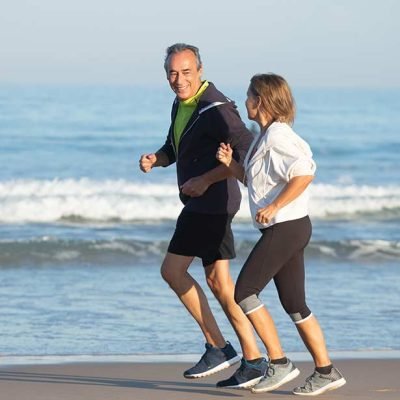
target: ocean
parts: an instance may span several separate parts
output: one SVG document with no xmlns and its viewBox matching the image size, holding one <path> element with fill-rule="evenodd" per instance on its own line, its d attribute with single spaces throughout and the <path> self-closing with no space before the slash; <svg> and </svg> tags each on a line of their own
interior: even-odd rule
<svg viewBox="0 0 400 400">
<path fill-rule="evenodd" d="M 173 95 L 168 87 L 80 86 L 0 86 L 0 356 L 135 355 L 172 355 L 202 353 L 204 344 L 199 329 L 160 276 L 159 268 L 174 228 L 175 219 L 182 207 L 178 199 L 174 166 L 156 169 L 147 175 L 139 171 L 139 155 L 157 150 L 163 143 L 168 129 Z M 294 130 L 310 143 L 317 163 L 317 175 L 312 185 L 310 211 L 314 235 L 306 253 L 308 303 L 323 327 L 329 349 L 335 351 L 399 350 L 400 312 L 400 90 L 294 88 L 298 110 Z M 259 234 L 250 221 L 246 192 L 243 188 L 243 206 L 233 222 L 238 257 L 231 264 L 235 279 Z M 302 353 L 305 349 L 288 317 L 280 305 L 272 283 L 260 295 L 275 318 L 285 351 Z M 210 292 L 205 289 L 225 337 L 240 348 L 232 329 Z M 220 87 L 226 95 L 235 100 L 246 123 L 244 104 L 246 87 Z M 189 271 L 206 287 L 202 265 L 196 261 Z"/>
</svg>

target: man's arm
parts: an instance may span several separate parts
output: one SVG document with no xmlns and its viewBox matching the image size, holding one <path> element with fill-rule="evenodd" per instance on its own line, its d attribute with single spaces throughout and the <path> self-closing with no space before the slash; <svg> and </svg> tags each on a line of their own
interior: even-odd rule
<svg viewBox="0 0 400 400">
<path fill-rule="evenodd" d="M 151 171 L 152 168 L 157 167 L 166 167 L 170 165 L 176 161 L 175 153 L 168 135 L 167 138 L 163 146 L 158 150 L 154 153 L 145 154 L 141 155 L 139 162 L 139 166 L 142 171 L 146 173 Z"/>
<path fill-rule="evenodd" d="M 155 153 L 146 154 L 142 155 L 139 161 L 139 166 L 142 171 L 146 173 L 151 171 L 152 168 L 157 167 L 165 167 L 169 165 L 170 165 L 169 159 L 167 155 L 163 152 L 160 150 Z"/>
<path fill-rule="evenodd" d="M 229 143 L 233 151 L 232 158 L 237 161 L 239 165 L 243 165 L 243 163 L 249 148 L 253 140 L 253 136 L 241 119 L 237 110 L 233 105 L 229 104 L 220 107 L 216 110 L 218 123 L 218 131 L 214 132 L 219 136 L 217 138 L 219 143 Z"/>
<path fill-rule="evenodd" d="M 226 179 L 232 176 L 232 174 L 226 166 L 221 164 L 209 171 L 200 176 L 194 177 L 185 182 L 180 188 L 181 192 L 186 195 L 192 197 L 198 197 L 204 194 L 209 187 L 210 186 L 215 183 Z"/>
<path fill-rule="evenodd" d="M 231 104 L 219 106 L 210 111 L 213 119 L 213 133 L 216 139 L 220 142 L 230 143 L 233 151 L 232 157 L 238 162 L 240 168 L 246 155 L 249 147 L 252 141 L 252 134 L 248 131 L 235 108 Z M 192 197 L 198 197 L 205 193 L 209 186 L 215 183 L 226 179 L 235 175 L 235 171 L 222 164 L 198 177 L 193 178 L 184 183 L 181 187 L 182 193 Z"/>
</svg>

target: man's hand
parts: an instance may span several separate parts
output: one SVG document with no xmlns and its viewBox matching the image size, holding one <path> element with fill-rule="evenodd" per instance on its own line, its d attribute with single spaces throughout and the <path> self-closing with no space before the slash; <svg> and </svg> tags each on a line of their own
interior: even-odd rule
<svg viewBox="0 0 400 400">
<path fill-rule="evenodd" d="M 139 161 L 139 166 L 142 172 L 147 173 L 152 169 L 154 165 L 157 161 L 157 156 L 153 153 L 150 154 L 142 155 Z"/>
<path fill-rule="evenodd" d="M 207 179 L 202 176 L 198 176 L 200 177 L 195 177 L 190 179 L 183 184 L 180 188 L 181 192 L 185 195 L 189 196 L 190 197 L 199 197 L 204 194 L 210 185 L 210 183 Z"/>
</svg>

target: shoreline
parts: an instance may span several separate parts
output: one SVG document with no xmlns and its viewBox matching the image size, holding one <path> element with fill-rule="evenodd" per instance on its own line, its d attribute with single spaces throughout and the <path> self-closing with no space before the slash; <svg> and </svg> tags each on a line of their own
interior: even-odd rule
<svg viewBox="0 0 400 400">
<path fill-rule="evenodd" d="M 0 355 L 0 368 L 11 366 L 26 365 L 60 365 L 64 364 L 97 363 L 107 364 L 108 363 L 141 363 L 145 364 L 174 363 L 196 363 L 200 358 L 202 354 L 150 354 L 114 355 L 98 354 L 92 355 L 88 354 L 72 355 Z M 400 350 L 351 350 L 349 351 L 329 351 L 330 356 L 333 361 L 338 360 L 400 360 Z M 309 362 L 313 360 L 308 352 L 287 352 L 287 356 L 292 360 L 296 362 Z"/>
<path fill-rule="evenodd" d="M 190 380 L 184 378 L 182 372 L 193 363 L 173 362 L 146 363 L 120 362 L 108 363 L 92 362 L 85 362 L 51 365 L 17 365 L 0 368 L 0 398 L 10 400 L 124 400 L 129 399 L 140 400 L 216 400 L 225 398 L 238 399 L 294 399 L 292 388 L 303 384 L 305 379 L 313 372 L 313 362 L 295 362 L 301 372 L 300 376 L 272 392 L 258 395 L 246 390 L 215 388 L 216 382 L 230 376 L 239 364 L 207 378 Z M 398 376 L 400 365 L 400 359 L 338 359 L 333 362 L 345 376 L 347 384 L 340 389 L 323 394 L 321 398 L 328 400 L 346 400 L 350 399 L 375 400 L 379 399 L 396 400 L 400 399 L 400 382 Z"/>
</svg>

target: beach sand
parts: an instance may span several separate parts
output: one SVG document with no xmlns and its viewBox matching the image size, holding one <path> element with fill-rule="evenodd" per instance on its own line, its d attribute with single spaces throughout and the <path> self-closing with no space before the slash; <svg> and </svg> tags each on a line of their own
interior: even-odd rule
<svg viewBox="0 0 400 400">
<path fill-rule="evenodd" d="M 312 364 L 308 362 L 295 362 L 301 371 L 300 377 L 273 392 L 261 394 L 253 394 L 248 390 L 219 389 L 215 388 L 215 382 L 232 374 L 235 366 L 207 378 L 196 380 L 188 380 L 182 377 L 182 371 L 191 365 L 184 363 L 85 363 L 80 363 L 50 365 L 4 366 L 0 367 L 0 400 L 123 400 L 204 400 L 227 399 L 287 399 L 300 398 L 291 394 L 291 389 L 301 383 L 312 371 Z M 335 364 L 347 378 L 347 384 L 340 389 L 326 393 L 319 397 L 325 399 L 360 399 L 364 400 L 391 399 L 400 399 L 400 359 L 370 359 L 356 360 L 335 360 Z"/>
</svg>

